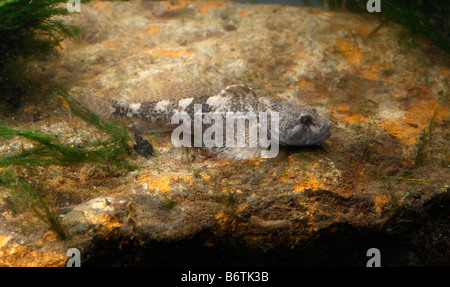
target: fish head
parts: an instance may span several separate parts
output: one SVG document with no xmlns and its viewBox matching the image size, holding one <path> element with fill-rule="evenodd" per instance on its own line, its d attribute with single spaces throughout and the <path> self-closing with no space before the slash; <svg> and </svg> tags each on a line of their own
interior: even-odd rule
<svg viewBox="0 0 450 287">
<path fill-rule="evenodd" d="M 329 121 L 320 115 L 318 113 L 315 108 L 295 105 L 291 103 L 284 103 L 285 107 L 282 111 L 279 112 L 279 145 L 298 146 L 307 146 L 320 144 L 331 136 L 331 132 L 330 129 L 331 125 Z"/>
</svg>

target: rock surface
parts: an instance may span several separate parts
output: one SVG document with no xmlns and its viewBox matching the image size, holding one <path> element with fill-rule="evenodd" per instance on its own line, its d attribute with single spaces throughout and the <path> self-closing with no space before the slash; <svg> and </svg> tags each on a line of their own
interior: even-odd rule
<svg viewBox="0 0 450 287">
<path fill-rule="evenodd" d="M 82 12 L 65 18 L 66 22 L 79 26 L 86 31 L 80 41 L 65 41 L 54 57 L 30 64 L 30 73 L 43 82 L 55 81 L 66 88 L 70 94 L 86 94 L 120 99 L 148 97 L 153 91 L 167 89 L 165 85 L 183 82 L 188 92 L 206 92 L 237 83 L 248 84 L 259 93 L 314 107 L 332 122 L 332 137 L 319 147 L 281 150 L 277 158 L 233 161 L 204 156 L 200 150 L 175 148 L 170 144 L 170 134 L 141 135 L 152 144 L 156 155 L 147 159 L 133 151 L 128 161 L 143 168 L 137 171 L 113 170 L 90 164 L 65 167 L 55 166 L 34 168 L 32 176 L 17 168 L 28 181 L 40 181 L 48 187 L 69 238 L 63 241 L 56 238 L 46 225 L 25 215 L 14 216 L 3 202 L 0 206 L 0 266 L 64 266 L 67 260 L 66 251 L 70 248 L 80 248 L 84 265 L 102 265 L 365 265 L 367 248 L 377 247 L 386 252 L 385 265 L 445 265 L 450 263 L 449 184 L 449 93 L 450 57 L 425 39 L 419 40 L 420 48 L 408 47 L 408 31 L 394 23 L 382 26 L 376 16 L 326 11 L 320 9 L 270 5 L 249 5 L 218 1 L 182 1 L 160 2 L 135 1 L 131 3 L 99 2 L 82 6 Z M 57 97 L 43 103 L 28 101 L 14 117 L 5 120 L 13 127 L 32 127 L 60 136 L 61 141 L 78 142 L 101 133 L 71 114 L 66 104 Z M 428 159 L 423 167 L 414 166 L 414 158 L 421 133 L 428 125 L 437 107 L 438 113 Z M 18 139 L 2 140 L 3 152 L 18 150 L 23 143 Z M 32 121 L 37 112 L 47 117 L 39 121 Z"/>
</svg>

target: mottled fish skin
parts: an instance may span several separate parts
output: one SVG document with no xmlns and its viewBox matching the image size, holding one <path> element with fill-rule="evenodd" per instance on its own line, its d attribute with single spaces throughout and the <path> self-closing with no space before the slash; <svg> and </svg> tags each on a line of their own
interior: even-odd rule
<svg viewBox="0 0 450 287">
<path fill-rule="evenodd" d="M 135 124 L 135 128 L 140 132 L 147 132 L 170 131 L 179 126 L 171 124 L 171 118 L 177 112 L 185 112 L 193 119 L 194 113 L 194 105 L 201 105 L 203 114 L 214 112 L 218 113 L 235 112 L 279 112 L 279 145 L 304 146 L 319 144 L 330 137 L 330 124 L 326 119 L 319 115 L 314 108 L 294 104 L 267 97 L 258 97 L 252 89 L 244 85 L 233 85 L 226 88 L 218 94 L 157 101 L 145 101 L 138 103 L 131 103 L 108 99 L 96 99 L 80 100 L 96 113 L 105 117 L 121 117 L 130 119 Z M 235 148 L 225 149 L 217 149 L 218 153 L 236 159 L 245 159 L 258 156 L 260 149 L 244 148 Z"/>
</svg>

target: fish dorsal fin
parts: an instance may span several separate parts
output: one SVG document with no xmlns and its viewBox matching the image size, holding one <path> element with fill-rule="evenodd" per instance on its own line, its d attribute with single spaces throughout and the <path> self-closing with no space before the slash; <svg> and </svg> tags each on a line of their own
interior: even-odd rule
<svg viewBox="0 0 450 287">
<path fill-rule="evenodd" d="M 252 98 L 252 99 L 257 97 L 253 89 L 245 85 L 240 84 L 236 84 L 227 87 L 221 91 L 222 96 L 223 95 L 227 95 L 236 97 L 247 98 Z"/>
<path fill-rule="evenodd" d="M 179 100 L 185 98 L 194 98 L 212 94 L 215 92 L 220 91 L 220 88 L 214 87 L 203 79 L 191 78 L 190 79 L 166 76 L 162 74 L 158 74 L 147 78 L 139 83 L 140 88 L 135 89 L 139 92 L 127 93 L 127 90 L 120 90 L 119 93 L 115 99 L 125 102 L 155 102 L 165 100 Z"/>
</svg>

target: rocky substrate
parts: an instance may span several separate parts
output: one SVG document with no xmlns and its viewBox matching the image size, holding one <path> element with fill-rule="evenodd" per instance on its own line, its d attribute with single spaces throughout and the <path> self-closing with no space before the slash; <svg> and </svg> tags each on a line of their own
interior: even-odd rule
<svg viewBox="0 0 450 287">
<path fill-rule="evenodd" d="M 182 82 L 195 93 L 222 89 L 227 85 L 241 83 L 253 87 L 257 93 L 314 107 L 332 123 L 332 136 L 320 146 L 305 148 L 283 148 L 277 158 L 234 161 L 208 156 L 198 149 L 172 147 L 169 134 L 140 134 L 154 146 L 155 155 L 147 159 L 133 151 L 127 161 L 142 168 L 134 171 L 92 164 L 16 168 L 16 173 L 27 182 L 41 183 L 52 199 L 68 238 L 60 241 L 46 224 L 27 213 L 16 215 L 4 201 L 0 205 L 0 266 L 65 266 L 68 248 L 78 248 L 82 255 L 82 265 L 229 266 L 366 265 L 366 250 L 375 247 L 381 251 L 383 266 L 446 265 L 450 264 L 449 183 L 449 57 L 426 39 L 416 39 L 419 47 L 411 47 L 408 32 L 401 26 L 391 22 L 382 25 L 375 15 L 325 11 L 320 9 L 271 5 L 251 5 L 220 1 L 134 1 L 130 3 L 99 1 L 82 7 L 82 12 L 65 18 L 65 22 L 79 26 L 86 31 L 79 41 L 64 41 L 63 48 L 30 64 L 29 73 L 43 83 L 55 82 L 66 88 L 71 95 L 84 94 L 121 99 L 143 99 L 171 84 Z M 1 119 L 14 128 L 35 128 L 44 133 L 56 134 L 62 142 L 80 142 L 106 136 L 74 115 L 63 99 L 54 95 L 43 101 L 27 97 L 17 113 Z M 438 111 L 424 166 L 414 164 L 423 131 L 428 128 L 437 107 Z M 34 144 L 18 138 L 1 139 L 1 152 L 10 153 Z"/>
</svg>

